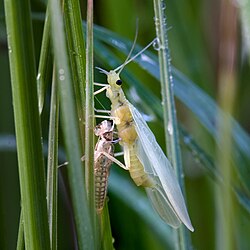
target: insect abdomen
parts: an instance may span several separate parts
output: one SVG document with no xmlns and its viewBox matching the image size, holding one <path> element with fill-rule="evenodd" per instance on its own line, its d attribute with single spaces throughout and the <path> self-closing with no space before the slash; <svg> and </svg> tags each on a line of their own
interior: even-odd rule
<svg viewBox="0 0 250 250">
<path fill-rule="evenodd" d="M 132 148 L 130 148 L 130 168 L 129 170 L 131 178 L 133 179 L 137 186 L 149 187 L 153 187 L 155 185 L 153 180 L 144 170 L 144 168 L 137 156 L 136 157 L 135 150 Z"/>
<path fill-rule="evenodd" d="M 97 212 L 101 212 L 104 206 L 105 198 L 106 198 L 108 181 L 109 171 L 110 167 L 112 163 L 106 156 L 102 155 L 100 156 L 99 157 L 97 162 L 95 165 L 95 171 L 94 169 L 95 177 L 95 201 Z"/>
</svg>

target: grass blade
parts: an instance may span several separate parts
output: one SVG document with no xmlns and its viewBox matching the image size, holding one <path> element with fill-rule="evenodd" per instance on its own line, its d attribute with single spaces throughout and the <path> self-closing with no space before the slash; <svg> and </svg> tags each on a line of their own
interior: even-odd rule
<svg viewBox="0 0 250 250">
<path fill-rule="evenodd" d="M 89 0 L 87 10 L 87 33 L 86 38 L 87 36 L 86 51 L 87 51 L 86 56 L 86 115 L 85 136 L 86 134 L 85 141 L 85 145 L 89 145 L 85 149 L 85 165 L 86 183 L 91 212 L 95 211 L 94 192 L 94 166 L 93 168 L 94 163 L 93 158 L 94 160 L 94 130 L 93 132 L 94 124 L 94 106 L 93 81 L 94 83 L 93 76 L 93 1 Z"/>
<path fill-rule="evenodd" d="M 111 228 L 109 215 L 108 204 L 107 199 L 106 199 L 104 207 L 102 213 L 101 212 L 100 216 L 101 240 L 101 249 L 106 250 L 112 250 L 114 249 Z"/>
<path fill-rule="evenodd" d="M 34 50 L 30 11 L 30 5 L 28 0 L 21 1 L 11 0 L 5 0 L 5 9 L 7 29 L 12 86 L 12 90 L 14 111 L 16 132 L 18 157 L 23 217 L 24 221 L 25 243 L 27 249 L 49 249 L 49 235 L 47 215 L 45 188 L 45 177 L 42 150 L 41 133 L 41 128 L 39 116 L 37 90 L 36 86 L 35 67 Z"/>
<path fill-rule="evenodd" d="M 81 138 L 86 138 L 85 137 L 85 129 L 83 121 L 85 120 L 85 79 L 86 63 L 84 38 L 82 28 L 82 22 L 81 15 L 80 4 L 78 0 L 71 0 L 67 1 L 64 1 L 64 7 L 65 29 L 67 38 L 67 42 L 69 50 L 70 61 L 72 73 L 72 77 L 75 93 L 76 103 L 79 120 L 79 123 Z M 82 148 L 84 148 L 84 140 L 81 139 Z"/>
<path fill-rule="evenodd" d="M 48 83 L 51 79 L 52 60 L 51 59 L 51 50 L 50 29 L 50 17 L 47 9 L 45 20 L 43 35 L 41 48 L 39 64 L 37 77 L 38 89 L 39 109 L 39 113 L 41 114 L 43 109 L 46 90 Z"/>
<path fill-rule="evenodd" d="M 82 156 L 80 140 L 80 133 L 78 123 L 77 113 L 71 77 L 71 71 L 69 65 L 69 58 L 67 52 L 65 31 L 64 30 L 64 24 L 59 1 L 55 0 L 52 0 L 49 5 L 49 9 L 51 16 L 52 37 L 54 53 L 58 79 L 62 120 L 62 126 L 64 137 L 64 139 L 68 160 L 70 164 L 67 169 L 68 171 L 71 194 L 73 205 L 76 226 L 79 249 L 93 249 L 93 234 L 89 210 L 88 206 L 82 166 L 80 158 Z"/>
<path fill-rule="evenodd" d="M 181 188 L 185 197 L 185 189 L 183 177 L 183 173 L 181 156 L 178 131 L 173 89 L 173 82 L 171 70 L 169 49 L 168 48 L 168 42 L 166 26 L 166 17 L 164 12 L 166 4 L 165 1 L 159 0 L 154 0 L 155 26 L 158 42 L 157 47 L 158 51 L 160 74 L 161 89 L 163 104 L 163 112 L 165 136 L 166 141 L 167 145 L 168 156 L 175 170 Z M 182 249 L 182 250 L 191 248 L 191 243 L 190 234 L 185 228 L 182 224 L 181 227 L 176 230 L 177 241 L 176 242 L 176 249 Z"/>
<path fill-rule="evenodd" d="M 59 111 L 59 106 L 58 85 L 57 80 L 55 75 L 56 71 L 54 67 L 53 73 L 52 88 L 51 96 L 50 113 L 49 129 L 48 144 L 48 156 L 47 179 L 47 193 L 48 215 L 50 235 L 51 249 L 56 250 L 57 248 L 57 201 L 58 193 L 57 195 L 58 177 L 58 133 Z"/>
<path fill-rule="evenodd" d="M 17 243 L 17 248 L 15 249 L 19 250 L 23 250 L 25 249 L 24 234 L 23 216 L 23 215 L 21 210 L 19 222 L 18 236 Z"/>
<path fill-rule="evenodd" d="M 87 0 L 87 18 L 86 41 L 86 95 L 85 132 L 85 174 L 86 186 L 91 217 L 92 223 L 95 229 L 94 234 L 95 239 L 94 242 L 96 243 L 95 247 L 99 246 L 98 240 L 99 242 L 97 231 L 97 220 L 95 206 L 95 197 L 94 174 L 94 130 L 93 132 L 94 124 L 94 89 L 93 84 L 94 80 L 93 75 L 93 0 Z"/>
<path fill-rule="evenodd" d="M 237 68 L 237 61 L 238 55 L 237 50 L 238 46 L 237 41 L 237 34 L 238 32 L 237 27 L 238 11 L 235 5 L 227 1 L 221 1 L 221 8 L 226 11 L 222 12 L 220 17 L 219 48 L 218 72 L 219 94 L 218 98 L 220 106 L 225 113 L 221 115 L 219 112 L 217 117 L 218 133 L 218 139 L 219 143 L 217 149 L 217 155 L 216 160 L 219 171 L 220 170 L 223 180 L 223 185 L 215 189 L 216 195 L 215 194 L 216 202 L 216 245 L 217 249 L 235 249 L 236 243 L 234 236 L 237 230 L 235 218 L 239 217 L 235 208 L 232 189 L 232 183 L 234 183 L 234 179 L 233 170 L 230 157 L 233 151 L 232 122 L 230 115 L 233 111 L 235 101 L 236 85 L 237 80 L 236 76 Z"/>
</svg>

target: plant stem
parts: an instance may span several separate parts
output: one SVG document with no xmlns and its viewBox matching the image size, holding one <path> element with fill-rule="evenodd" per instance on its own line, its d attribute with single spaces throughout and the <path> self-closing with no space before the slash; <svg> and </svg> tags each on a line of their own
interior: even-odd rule
<svg viewBox="0 0 250 250">
<path fill-rule="evenodd" d="M 23 216 L 22 210 L 21 210 L 19 222 L 18 236 L 17 243 L 17 248 L 15 249 L 19 250 L 23 250 L 25 249 L 24 234 Z"/>
<path fill-rule="evenodd" d="M 38 71 L 37 77 L 38 89 L 39 109 L 39 113 L 41 114 L 43 109 L 45 96 L 46 92 L 46 88 L 48 84 L 49 81 L 51 81 L 51 71 L 52 67 L 51 56 L 51 51 L 50 26 L 50 18 L 49 13 L 47 8 L 46 15 L 44 24 L 44 28 L 42 42 L 40 56 Z"/>
<path fill-rule="evenodd" d="M 22 209 L 24 225 L 25 245 L 27 249 L 49 249 L 49 232 L 47 216 L 46 196 L 45 189 L 45 177 L 42 151 L 41 128 L 39 117 L 36 77 L 35 69 L 36 69 L 34 53 L 33 35 L 31 21 L 31 10 L 29 0 L 5 0 L 5 9 L 8 39 L 13 101 L 15 125 L 16 132 L 20 182 Z"/>
<path fill-rule="evenodd" d="M 85 135 L 86 133 L 85 141 L 85 145 L 89 145 L 85 149 L 85 159 L 86 181 L 88 195 L 88 198 L 92 200 L 92 197 L 94 197 L 94 173 L 93 160 L 94 156 L 93 152 L 94 144 L 94 134 L 93 130 L 94 124 L 94 114 L 93 110 L 94 110 L 93 87 L 93 2 L 90 0 L 88 1 L 87 18 L 87 37 L 86 52 L 87 50 L 86 57 L 86 116 Z M 89 205 L 93 207 L 94 203 Z"/>
<path fill-rule="evenodd" d="M 171 70 L 169 49 L 168 48 L 168 43 L 166 23 L 166 17 L 164 11 L 165 11 L 166 3 L 164 0 L 154 0 L 155 20 L 156 33 L 158 41 L 157 47 L 159 59 L 160 73 L 161 86 L 163 106 L 163 113 L 165 133 L 165 137 L 167 146 L 168 156 L 175 170 L 181 189 L 185 197 L 185 190 L 183 178 L 183 173 L 178 131 L 173 89 L 173 82 Z M 176 230 L 177 238 L 176 245 L 176 249 L 184 250 L 190 247 L 191 242 L 189 234 L 183 225 L 178 229 Z"/>
<path fill-rule="evenodd" d="M 58 132 L 59 110 L 59 104 L 58 87 L 57 80 L 55 75 L 56 73 L 55 67 L 53 71 L 52 90 L 51 94 L 50 115 L 49 129 L 48 146 L 48 156 L 47 179 L 47 193 L 48 215 L 50 236 L 51 250 L 57 250 L 57 200 L 58 194 L 57 196 L 58 174 Z"/>
<path fill-rule="evenodd" d="M 87 40 L 86 45 L 86 102 L 85 125 L 85 169 L 86 187 L 87 191 L 90 210 L 93 225 L 97 225 L 97 220 L 95 206 L 95 197 L 94 174 L 94 130 L 93 132 L 94 124 L 94 106 L 93 81 L 94 83 L 93 74 L 93 0 L 87 0 L 87 29 L 86 36 Z M 97 240 L 97 233 L 95 233 L 95 237 Z M 97 230 L 94 231 L 97 232 Z"/>
<path fill-rule="evenodd" d="M 224 249 L 231 250 L 236 248 L 237 244 L 235 239 L 236 229 L 235 217 L 237 219 L 237 214 L 234 206 L 232 189 L 233 177 L 231 155 L 233 151 L 232 124 L 232 119 L 229 117 L 233 110 L 236 88 L 237 48 L 238 48 L 237 41 L 237 37 L 238 29 L 237 31 L 238 9 L 230 1 L 224 0 L 221 3 L 220 31 L 219 58 L 218 71 L 219 77 L 218 81 L 219 85 L 219 101 L 221 106 L 225 113 L 221 115 L 218 113 L 217 117 L 218 121 L 218 136 L 217 159 L 217 164 L 222 175 L 223 183 L 220 187 L 215 189 L 217 219 L 216 220 L 216 245 L 217 249 Z"/>
<path fill-rule="evenodd" d="M 81 140 L 82 148 L 84 149 L 85 127 L 84 128 L 85 112 L 85 81 L 86 59 L 85 52 L 84 35 L 82 27 L 82 22 L 80 4 L 78 0 L 68 0 L 64 2 L 64 7 L 65 27 L 67 38 L 67 42 L 69 50 L 70 60 L 72 72 L 72 77 L 76 98 L 76 103 L 79 120 L 79 124 L 81 136 Z"/>
<path fill-rule="evenodd" d="M 94 249 L 93 240 L 94 240 L 90 216 L 87 199 L 82 163 L 80 159 L 82 155 L 80 139 L 79 122 L 77 115 L 76 103 L 72 81 L 72 72 L 69 66 L 69 57 L 67 51 L 66 40 L 66 36 L 64 28 L 64 23 L 59 0 L 50 0 L 49 9 L 51 17 L 52 36 L 53 46 L 56 68 L 56 75 L 58 80 L 59 90 L 60 106 L 62 121 L 62 127 L 67 155 L 69 163 L 68 172 L 71 195 L 74 212 L 74 217 L 76 225 L 78 244 L 79 249 Z"/>
</svg>

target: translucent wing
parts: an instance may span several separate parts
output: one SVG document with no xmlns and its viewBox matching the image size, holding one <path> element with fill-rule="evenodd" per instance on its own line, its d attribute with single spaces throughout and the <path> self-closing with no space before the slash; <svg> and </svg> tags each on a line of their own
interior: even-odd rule
<svg viewBox="0 0 250 250">
<path fill-rule="evenodd" d="M 153 134 L 149 128 L 141 115 L 135 107 L 131 104 L 129 104 L 130 110 L 134 120 L 135 124 L 136 131 L 138 135 L 138 157 L 142 163 L 145 169 L 145 171 L 151 174 L 153 173 L 155 181 L 157 183 L 155 188 L 151 190 L 147 188 L 147 193 L 157 211 L 161 216 L 165 220 L 172 225 L 169 221 L 173 219 L 173 227 L 176 223 L 176 227 L 179 225 L 178 220 L 182 221 L 186 225 L 188 229 L 192 231 L 194 230 L 189 217 L 183 196 L 181 190 L 174 172 L 169 161 L 158 144 Z M 172 216 L 172 219 L 169 218 Z"/>
<path fill-rule="evenodd" d="M 149 198 L 154 208 L 158 213 L 164 221 L 171 225 L 172 227 L 176 228 L 180 226 L 181 222 L 179 218 L 167 197 L 164 191 L 157 173 L 152 166 L 151 167 L 150 161 L 144 150 L 142 145 L 141 140 L 137 140 L 137 146 L 136 144 L 137 150 L 137 154 L 138 158 L 144 167 L 145 171 L 154 179 L 155 183 L 155 187 L 153 188 L 146 188 L 146 191 Z"/>
<path fill-rule="evenodd" d="M 149 198 L 154 208 L 164 221 L 168 223 L 170 225 L 175 228 L 178 228 L 181 224 L 181 222 L 179 218 L 176 214 L 174 210 L 164 194 L 162 192 L 164 192 L 165 191 L 159 192 L 160 189 L 158 188 L 146 188 L 146 191 Z"/>
</svg>

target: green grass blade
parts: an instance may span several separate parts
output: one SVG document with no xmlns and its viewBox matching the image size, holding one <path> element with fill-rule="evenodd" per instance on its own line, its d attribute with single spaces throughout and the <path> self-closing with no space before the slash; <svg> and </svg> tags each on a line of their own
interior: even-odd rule
<svg viewBox="0 0 250 250">
<path fill-rule="evenodd" d="M 84 38 L 82 28 L 82 22 L 81 15 L 80 4 L 78 0 L 70 0 L 68 1 L 64 1 L 64 8 L 65 28 L 70 59 L 71 68 L 72 72 L 72 77 L 75 93 L 76 99 L 77 109 L 79 120 L 80 133 L 82 140 L 81 139 L 82 148 L 84 148 L 84 142 L 83 138 L 85 138 L 85 127 L 83 122 L 85 119 L 85 74 L 86 68 L 85 64 L 86 60 Z"/>
<path fill-rule="evenodd" d="M 88 199 L 92 223 L 94 226 L 95 248 L 99 245 L 97 241 L 99 241 L 97 233 L 97 220 L 95 206 L 95 197 L 94 174 L 94 123 L 94 89 L 93 85 L 94 81 L 93 74 L 93 17 L 93 0 L 87 0 L 87 18 L 86 41 L 86 98 L 85 129 L 85 176 Z"/>
<path fill-rule="evenodd" d="M 39 113 L 41 114 L 43 109 L 45 96 L 48 83 L 51 79 L 52 60 L 51 59 L 51 49 L 50 28 L 50 17 L 47 9 L 45 20 L 43 35 L 41 48 L 39 64 L 37 77 L 38 89 L 39 109 Z"/>
<path fill-rule="evenodd" d="M 69 57 L 67 53 L 66 38 L 64 28 L 64 24 L 60 7 L 59 1 L 53 0 L 50 3 L 49 8 L 51 16 L 52 38 L 53 44 L 53 48 L 55 59 L 59 88 L 61 113 L 62 119 L 62 126 L 66 150 L 67 154 L 67 158 L 70 164 L 67 169 L 68 171 L 72 202 L 73 202 L 74 215 L 76 226 L 78 243 L 79 249 L 93 249 L 93 234 L 89 210 L 87 200 L 82 164 L 80 159 L 82 155 L 80 140 L 80 133 L 78 123 L 77 112 L 72 82 L 71 71 L 69 65 Z"/>
<path fill-rule="evenodd" d="M 39 116 L 37 91 L 36 84 L 35 64 L 33 38 L 31 22 L 30 9 L 29 1 L 25 0 L 15 1 L 5 0 L 5 9 L 7 29 L 12 86 L 12 91 L 16 132 L 19 170 L 23 217 L 24 221 L 25 243 L 27 249 L 49 249 L 49 234 L 47 216 L 46 198 L 45 189 L 45 177 L 42 150 L 41 131 Z"/>
<path fill-rule="evenodd" d="M 85 165 L 86 183 L 91 212 L 95 211 L 94 192 L 94 166 L 93 168 L 94 163 L 93 158 L 94 160 L 94 130 L 93 132 L 94 124 L 94 106 L 93 81 L 94 83 L 93 74 L 93 1 L 89 0 L 87 10 L 87 31 L 86 36 L 87 40 L 86 45 L 86 52 L 87 50 L 86 57 L 86 108 L 85 131 L 85 145 L 89 145 L 85 149 Z"/>
<path fill-rule="evenodd" d="M 23 216 L 23 215 L 21 210 L 19 222 L 18 236 L 17 243 L 17 248 L 15 249 L 19 250 L 23 250 L 25 249 L 24 234 Z"/>
<path fill-rule="evenodd" d="M 236 192 L 237 198 L 242 206 L 243 207 L 246 209 L 249 214 L 250 214 L 250 200 L 248 196 L 241 191 L 237 189 L 236 188 Z"/>
<path fill-rule="evenodd" d="M 154 0 L 155 25 L 156 33 L 158 41 L 157 47 L 159 60 L 160 76 L 161 88 L 163 107 L 163 115 L 165 135 L 167 146 L 168 156 L 175 170 L 180 186 L 185 198 L 185 188 L 184 184 L 181 154 L 179 142 L 179 138 L 175 105 L 174 99 L 172 74 L 171 72 L 170 57 L 168 45 L 167 29 L 166 18 L 163 6 L 166 5 L 165 1 L 159 0 Z M 176 245 L 176 249 L 191 249 L 191 243 L 190 234 L 186 228 L 182 224 L 175 232 L 177 238 Z"/>
<path fill-rule="evenodd" d="M 223 185 L 215 189 L 216 207 L 216 245 L 217 249 L 226 249 L 230 250 L 235 249 L 236 243 L 234 236 L 237 230 L 236 227 L 236 219 L 238 215 L 234 202 L 232 188 L 231 188 L 236 179 L 234 174 L 230 156 L 233 152 L 232 121 L 230 114 L 232 114 L 234 109 L 236 95 L 238 82 L 237 75 L 237 68 L 238 56 L 237 52 L 238 48 L 238 39 L 237 35 L 238 29 L 238 11 L 234 5 L 230 2 L 222 2 L 221 8 L 227 11 L 220 14 L 220 30 L 219 34 L 220 40 L 219 45 L 220 51 L 218 61 L 218 83 L 219 85 L 218 98 L 220 106 L 224 113 L 217 116 L 218 138 L 219 143 L 216 150 L 216 162 L 223 179 Z"/>
<path fill-rule="evenodd" d="M 51 250 L 57 250 L 57 199 L 58 195 L 57 191 L 58 181 L 58 134 L 59 112 L 59 106 L 58 85 L 57 80 L 55 74 L 56 72 L 54 67 L 53 73 L 52 88 L 51 94 L 50 113 L 49 129 L 48 144 L 48 150 L 47 185 L 47 193 L 48 215 L 50 236 Z"/>
<path fill-rule="evenodd" d="M 196 160 L 197 161 L 204 166 L 208 173 L 212 179 L 214 181 L 217 183 L 222 184 L 222 178 L 219 172 L 216 167 L 214 162 L 214 158 L 213 158 L 209 155 L 202 149 L 188 132 L 181 126 L 179 126 L 180 136 L 181 134 L 183 142 L 192 154 L 192 155 Z"/>
<path fill-rule="evenodd" d="M 101 249 L 106 250 L 112 250 L 114 249 L 111 228 L 109 215 L 108 204 L 107 200 L 106 198 L 105 205 L 101 214 L 100 213 L 100 218 L 101 226 L 100 224 L 101 232 Z"/>
</svg>

